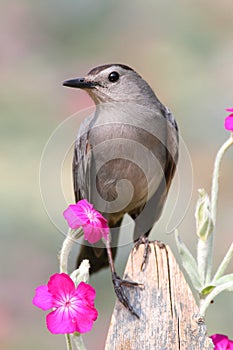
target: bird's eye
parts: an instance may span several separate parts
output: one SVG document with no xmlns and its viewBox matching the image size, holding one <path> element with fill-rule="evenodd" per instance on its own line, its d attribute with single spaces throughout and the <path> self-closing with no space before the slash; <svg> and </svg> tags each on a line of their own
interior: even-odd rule
<svg viewBox="0 0 233 350">
<path fill-rule="evenodd" d="M 119 73 L 115 71 L 114 71 L 110 73 L 108 77 L 108 80 L 111 82 L 115 82 L 119 80 Z"/>
</svg>

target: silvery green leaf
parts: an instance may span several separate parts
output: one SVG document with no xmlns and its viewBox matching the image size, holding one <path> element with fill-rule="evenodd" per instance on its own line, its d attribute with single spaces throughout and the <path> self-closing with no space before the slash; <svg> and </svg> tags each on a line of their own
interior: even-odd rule
<svg viewBox="0 0 233 350">
<path fill-rule="evenodd" d="M 208 197 L 208 195 L 204 189 L 200 189 L 198 190 L 199 194 L 199 197 L 197 202 L 195 214 L 196 226 L 196 231 L 199 238 L 205 241 L 206 241 L 213 230 L 213 224 L 211 216 L 209 195 Z"/>
<path fill-rule="evenodd" d="M 200 280 L 200 276 L 199 276 L 197 264 L 193 256 L 189 250 L 186 246 L 181 240 L 178 234 L 177 230 L 176 229 L 175 234 L 176 244 L 181 258 L 182 264 L 186 271 L 195 289 L 199 292 L 201 291 L 202 287 Z"/>
<path fill-rule="evenodd" d="M 75 346 L 75 349 L 78 350 L 86 350 L 86 348 L 84 344 L 82 336 L 81 337 L 80 333 L 76 332 L 73 335 L 72 333 L 71 339 L 72 337 L 72 341 Z"/>
<path fill-rule="evenodd" d="M 233 286 L 233 281 L 229 281 L 231 282 L 227 282 L 215 287 L 207 296 L 203 301 L 202 303 L 199 311 L 200 311 L 201 316 L 204 316 L 208 307 L 214 298 L 219 294 L 224 291 L 228 290 L 232 290 Z"/>
<path fill-rule="evenodd" d="M 213 276 L 213 281 L 217 281 L 223 274 L 228 266 L 233 256 L 233 243 L 232 243 L 226 254 L 221 263 L 215 274 L 214 278 Z"/>
<path fill-rule="evenodd" d="M 214 281 L 214 285 L 217 286 L 219 286 L 229 282 L 233 282 L 233 272 L 232 274 L 228 274 L 221 277 Z M 227 291 L 233 291 L 233 290 L 232 286 L 231 288 L 228 288 Z"/>
</svg>

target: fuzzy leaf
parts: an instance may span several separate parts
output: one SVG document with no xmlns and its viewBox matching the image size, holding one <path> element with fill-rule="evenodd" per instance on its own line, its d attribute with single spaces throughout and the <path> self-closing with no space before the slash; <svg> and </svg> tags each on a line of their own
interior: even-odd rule
<svg viewBox="0 0 233 350">
<path fill-rule="evenodd" d="M 233 287 L 233 281 L 229 281 L 231 282 L 227 282 L 215 287 L 206 297 L 201 306 L 199 312 L 200 310 L 200 315 L 205 315 L 207 309 L 212 300 L 219 294 L 224 291 L 229 290 L 231 290 Z"/>
<path fill-rule="evenodd" d="M 76 286 L 78 286 L 80 282 L 84 281 L 82 282 L 88 283 L 89 279 L 89 271 L 90 265 L 89 260 L 85 259 L 81 262 L 81 263 L 78 269 L 77 269 L 72 272 L 70 276 L 71 278 L 74 282 Z"/>
<path fill-rule="evenodd" d="M 221 263 L 213 279 L 214 282 L 219 280 L 220 276 L 221 278 L 222 276 L 229 264 L 233 256 L 233 243 L 232 243 L 226 254 Z"/>
<path fill-rule="evenodd" d="M 206 241 L 213 230 L 213 224 L 211 216 L 210 207 L 210 202 L 209 197 L 205 190 L 204 189 L 200 189 L 198 190 L 199 194 L 199 198 L 197 202 L 195 213 L 196 226 L 196 230 L 198 237 L 204 241 Z"/>
<path fill-rule="evenodd" d="M 199 276 L 197 264 L 193 256 L 185 244 L 183 243 L 178 234 L 178 232 L 176 229 L 175 234 L 176 244 L 181 258 L 182 264 L 186 271 L 195 289 L 199 292 L 201 291 L 202 287 L 200 280 L 200 276 Z"/>
<path fill-rule="evenodd" d="M 233 282 L 233 274 L 228 274 L 226 275 L 225 275 L 221 277 L 215 281 L 214 282 L 215 286 L 219 286 L 226 283 L 231 282 Z M 233 291 L 233 287 L 229 288 L 225 289 L 228 291 Z"/>
<path fill-rule="evenodd" d="M 81 337 L 80 333 L 76 332 L 75 333 L 71 335 L 71 340 L 72 338 L 73 344 L 74 344 L 76 349 L 81 350 L 86 350 L 86 348 L 84 344 L 82 336 Z"/>
</svg>

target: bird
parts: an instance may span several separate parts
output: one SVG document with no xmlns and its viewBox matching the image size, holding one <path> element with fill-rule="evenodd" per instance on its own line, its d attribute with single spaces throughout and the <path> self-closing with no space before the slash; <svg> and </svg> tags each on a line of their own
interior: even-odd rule
<svg viewBox="0 0 233 350">
<path fill-rule="evenodd" d="M 148 237 L 152 227 L 160 218 L 177 165 L 179 152 L 179 133 L 177 123 L 173 115 L 167 107 L 163 105 L 147 82 L 132 68 L 124 64 L 104 64 L 91 69 L 88 74 L 81 78 L 70 79 L 63 82 L 63 86 L 85 90 L 95 103 L 95 112 L 84 119 L 79 129 L 74 147 L 73 166 L 73 186 L 76 203 L 82 199 L 87 199 L 107 219 L 111 232 L 111 242 L 107 244 L 98 243 L 92 246 L 85 243 L 81 248 L 78 259 L 78 265 L 84 259 L 88 259 L 91 267 L 90 273 L 94 273 L 105 267 L 110 266 L 115 293 L 120 302 L 134 315 L 139 317 L 125 293 L 125 287 L 138 286 L 139 283 L 122 279 L 116 272 L 114 261 L 116 254 L 120 227 L 125 214 L 129 215 L 135 222 L 133 239 L 136 245 L 141 242 L 145 243 L 145 249 L 144 260 L 142 264 L 144 269 L 149 250 Z"/>
</svg>

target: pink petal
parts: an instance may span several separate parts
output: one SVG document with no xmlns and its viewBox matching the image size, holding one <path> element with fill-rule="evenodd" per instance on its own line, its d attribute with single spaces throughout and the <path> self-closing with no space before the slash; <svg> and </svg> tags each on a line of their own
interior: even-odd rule
<svg viewBox="0 0 233 350">
<path fill-rule="evenodd" d="M 99 212 L 98 215 L 99 213 L 98 218 L 98 223 L 100 227 L 104 228 L 108 228 L 108 222 Z"/>
<path fill-rule="evenodd" d="M 80 206 L 80 209 L 81 207 L 84 212 L 85 208 L 87 210 L 91 210 L 93 209 L 93 205 L 89 203 L 86 199 L 82 199 L 84 200 L 81 200 L 76 204 Z"/>
<path fill-rule="evenodd" d="M 94 210 L 92 205 L 90 204 L 85 200 L 80 200 L 80 201 L 73 205 L 68 206 L 71 207 L 77 216 L 81 218 L 86 220 L 87 216 L 86 214 L 89 210 L 90 211 Z"/>
<path fill-rule="evenodd" d="M 85 305 L 85 307 L 84 305 L 81 311 L 83 312 L 80 312 L 79 310 L 79 314 L 77 320 L 76 327 L 76 331 L 80 333 L 84 333 L 88 332 L 92 329 L 93 323 L 97 318 L 98 314 L 97 310 L 93 307 L 89 307 Z"/>
<path fill-rule="evenodd" d="M 88 240 L 88 242 L 92 244 L 98 242 L 103 236 L 106 240 L 109 233 L 109 228 L 107 224 L 107 221 L 100 213 L 96 212 L 96 216 L 93 220 L 89 220 L 89 222 L 87 225 L 83 226 L 84 235 L 84 239 Z"/>
<path fill-rule="evenodd" d="M 93 207 L 93 205 L 89 203 L 86 199 L 84 199 L 73 205 L 69 205 L 69 206 L 63 213 L 64 217 L 67 221 L 69 226 L 73 229 L 80 228 L 78 227 L 82 226 L 84 231 L 84 238 L 91 243 L 95 243 L 101 239 L 102 237 L 106 238 L 109 232 L 108 223 L 106 219 L 97 211 Z"/>
<path fill-rule="evenodd" d="M 89 211 L 96 211 L 93 209 L 93 205 L 91 205 L 88 201 L 84 199 L 85 200 L 81 200 L 77 203 L 76 204 L 70 205 L 68 207 L 63 213 L 64 218 L 67 220 L 69 226 L 73 229 L 79 228 L 81 226 L 87 223 L 88 223 L 89 219 L 87 215 L 88 210 Z"/>
<path fill-rule="evenodd" d="M 224 126 L 226 130 L 228 130 L 233 131 L 233 114 L 225 118 L 225 122 Z"/>
<path fill-rule="evenodd" d="M 107 240 L 109 232 L 109 228 L 108 227 L 106 228 L 102 228 L 102 235 L 105 239 L 106 240 Z"/>
<path fill-rule="evenodd" d="M 215 334 L 210 337 L 212 340 L 215 346 L 214 349 L 217 350 L 227 350 L 228 348 L 228 337 L 224 335 L 220 334 Z"/>
<path fill-rule="evenodd" d="M 81 218 L 79 213 L 77 213 L 76 206 L 77 205 L 69 205 L 69 206 L 63 213 L 64 218 L 67 220 L 69 227 L 71 227 L 73 229 L 79 228 L 82 224 L 86 222 L 86 217 L 84 216 L 83 218 L 81 215 Z"/>
<path fill-rule="evenodd" d="M 94 300 L 96 296 L 96 292 L 94 288 L 88 284 L 84 282 L 81 282 L 78 286 L 76 291 L 75 294 L 78 298 L 87 300 L 88 303 L 92 306 L 94 306 Z"/>
<path fill-rule="evenodd" d="M 54 311 L 47 315 L 47 326 L 50 332 L 54 334 L 58 334 L 73 333 L 76 331 L 83 333 L 90 331 L 98 315 L 97 311 L 94 307 L 94 299 L 96 294 L 94 288 L 87 284 L 82 281 L 77 288 L 73 296 L 70 300 L 70 306 L 60 306 Z"/>
<path fill-rule="evenodd" d="M 101 226 L 106 225 L 106 227 L 108 222 L 107 219 L 102 216 L 103 215 L 98 212 L 99 211 L 94 210 L 96 214 L 96 219 L 100 222 Z"/>
<path fill-rule="evenodd" d="M 228 345 L 227 350 L 233 350 L 233 341 L 229 340 L 229 341 Z"/>
<path fill-rule="evenodd" d="M 38 287 L 37 287 L 35 291 L 35 295 L 32 302 L 33 302 L 34 305 L 42 309 L 43 310 L 48 310 L 52 308 L 53 306 L 51 293 L 49 293 L 47 285 L 42 285 Z"/>
<path fill-rule="evenodd" d="M 224 110 L 227 110 L 225 111 L 233 112 L 233 108 L 228 108 Z"/>
<path fill-rule="evenodd" d="M 98 227 L 94 227 L 94 226 L 90 224 L 88 225 L 83 226 L 84 235 L 84 239 L 88 241 L 89 243 L 93 244 L 99 241 L 102 237 L 102 231 Z"/>
<path fill-rule="evenodd" d="M 97 319 L 98 315 L 97 311 L 94 307 L 94 301 L 96 294 L 95 289 L 91 286 L 83 282 L 81 282 L 78 286 L 78 287 L 75 294 L 77 298 L 77 299 L 81 301 L 78 305 L 77 316 L 77 322 L 76 327 L 78 332 L 83 333 L 90 331 L 93 325 L 93 322 Z"/>
<path fill-rule="evenodd" d="M 48 288 L 49 292 L 54 296 L 55 301 L 62 301 L 68 297 L 69 297 L 74 294 L 75 290 L 75 285 L 70 276 L 64 273 L 59 273 L 61 274 L 56 273 L 50 277 L 50 279 L 48 283 Z"/>
<path fill-rule="evenodd" d="M 59 334 L 74 333 L 76 330 L 76 323 L 70 315 L 68 311 L 68 308 L 62 307 L 61 307 L 48 314 L 46 318 L 47 327 L 50 332 L 54 334 Z"/>
<path fill-rule="evenodd" d="M 93 209 L 93 205 L 89 203 L 85 198 L 84 200 L 80 200 L 80 201 L 76 203 L 75 207 L 76 207 L 75 209 L 77 216 L 82 217 L 82 219 L 88 220 L 89 218 L 87 214 L 90 212 L 96 212 L 94 208 Z"/>
</svg>

